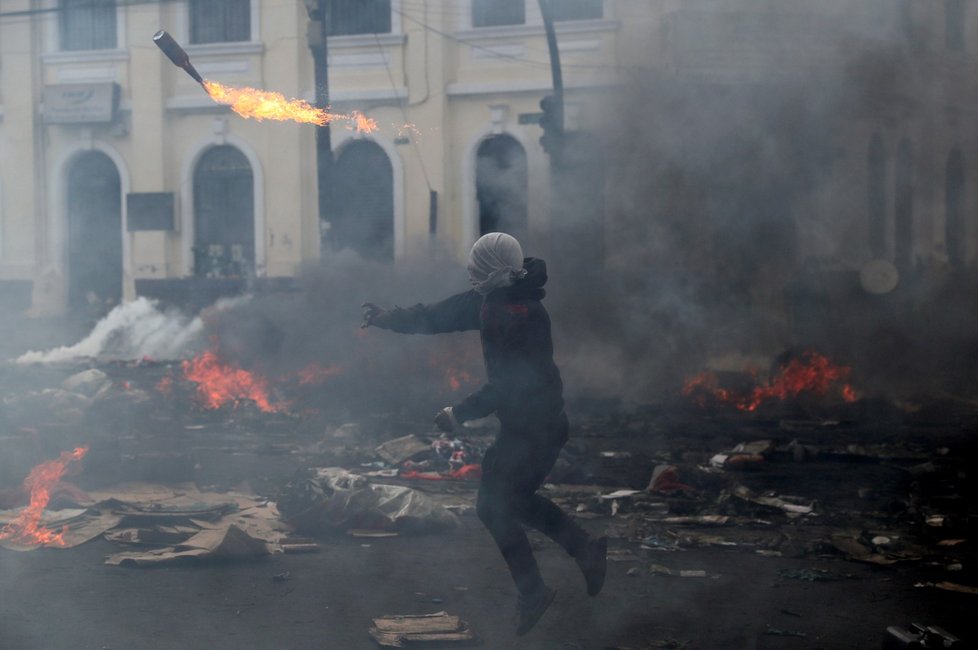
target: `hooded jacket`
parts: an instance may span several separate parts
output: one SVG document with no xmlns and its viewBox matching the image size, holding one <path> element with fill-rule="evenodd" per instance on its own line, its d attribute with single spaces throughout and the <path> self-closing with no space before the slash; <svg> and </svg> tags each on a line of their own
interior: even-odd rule
<svg viewBox="0 0 978 650">
<path fill-rule="evenodd" d="M 554 362 L 550 318 L 542 303 L 547 275 L 545 261 L 525 257 L 523 267 L 527 272 L 526 276 L 509 287 L 498 289 L 483 297 L 473 290 L 454 295 L 438 303 L 393 309 L 374 323 L 380 327 L 403 333 L 432 334 L 479 329 L 488 382 L 453 408 L 455 417 L 461 422 L 496 414 L 502 424 L 502 433 L 519 433 L 533 437 L 559 428 L 563 415 L 562 380 Z"/>
</svg>

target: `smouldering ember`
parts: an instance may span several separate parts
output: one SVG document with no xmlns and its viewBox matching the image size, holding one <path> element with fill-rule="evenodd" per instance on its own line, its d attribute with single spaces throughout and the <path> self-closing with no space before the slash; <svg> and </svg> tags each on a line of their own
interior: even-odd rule
<svg viewBox="0 0 978 650">
<path fill-rule="evenodd" d="M 310 364 L 298 372 L 299 385 L 310 385 L 321 384 L 330 378 L 338 375 L 343 372 L 343 368 L 338 366 L 322 366 L 314 362 Z"/>
<path fill-rule="evenodd" d="M 219 103 L 227 105 L 240 116 L 261 121 L 266 119 L 314 124 L 321 126 L 336 121 L 345 121 L 350 124 L 349 128 L 361 133 L 368 133 L 378 130 L 376 121 L 357 111 L 346 114 L 333 113 L 316 107 L 303 100 L 295 99 L 288 99 L 281 93 L 246 87 L 230 87 L 215 81 L 203 80 L 203 86 L 213 100 Z"/>
<path fill-rule="evenodd" d="M 183 362 L 182 367 L 185 378 L 196 384 L 197 395 L 207 409 L 217 409 L 225 405 L 236 406 L 245 401 L 251 401 L 263 412 L 279 412 L 285 410 L 287 403 L 272 403 L 269 394 L 268 382 L 264 377 L 224 362 L 213 351 L 207 351 L 194 358 Z"/>
<path fill-rule="evenodd" d="M 773 399 L 783 400 L 797 397 L 804 393 L 827 394 L 832 387 L 836 387 L 842 399 L 848 403 L 857 400 L 856 391 L 846 382 L 852 368 L 833 364 L 827 357 L 813 351 L 809 351 L 781 366 L 778 374 L 763 385 L 756 386 L 746 395 L 718 386 L 717 376 L 711 372 L 705 372 L 688 380 L 682 390 L 682 395 L 694 397 L 698 403 L 703 404 L 707 395 L 717 402 L 733 406 L 739 410 L 753 412 L 764 402 Z"/>
<path fill-rule="evenodd" d="M 67 525 L 60 531 L 54 531 L 46 528 L 40 524 L 43 513 L 50 500 L 52 490 L 64 475 L 69 464 L 84 457 L 88 451 L 88 447 L 79 447 L 71 451 L 62 452 L 58 459 L 46 461 L 34 467 L 24 481 L 24 490 L 30 494 L 29 505 L 11 522 L 0 529 L 0 540 L 6 540 L 17 544 L 35 546 L 40 545 L 65 546 L 64 535 Z"/>
<path fill-rule="evenodd" d="M 469 372 L 462 370 L 457 370 L 449 368 L 446 368 L 445 372 L 452 391 L 459 391 L 464 385 L 471 384 L 475 381 L 473 377 Z"/>
</svg>

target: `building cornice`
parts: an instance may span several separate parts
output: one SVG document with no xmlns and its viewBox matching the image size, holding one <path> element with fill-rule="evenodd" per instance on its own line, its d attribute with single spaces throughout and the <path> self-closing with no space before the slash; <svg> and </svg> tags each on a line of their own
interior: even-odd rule
<svg viewBox="0 0 978 650">
<path fill-rule="evenodd" d="M 511 38 L 545 36 L 545 31 L 542 24 L 531 24 L 477 28 L 457 31 L 452 35 L 462 42 L 480 41 L 488 39 Z M 557 35 L 617 31 L 621 25 L 618 20 L 598 19 L 599 20 L 564 21 L 554 24 Z"/>
<path fill-rule="evenodd" d="M 265 51 L 265 46 L 263 42 L 256 42 L 246 41 L 244 42 L 218 43 L 189 45 L 184 48 L 189 55 L 202 57 L 211 56 L 244 55 L 261 54 Z"/>
<path fill-rule="evenodd" d="M 389 47 L 394 46 L 400 46 L 406 43 L 407 38 L 407 34 L 398 34 L 389 33 L 385 34 L 367 34 L 336 36 L 329 37 L 328 42 L 328 50 L 351 48 L 372 47 L 376 47 L 377 45 Z"/>
<path fill-rule="evenodd" d="M 129 60 L 129 53 L 127 49 L 113 49 L 111 50 L 96 50 L 62 51 L 45 53 L 41 55 L 41 61 L 46 64 L 102 63 L 109 62 L 124 62 Z"/>
<path fill-rule="evenodd" d="M 444 93 L 450 97 L 481 95 L 514 94 L 527 93 L 552 92 L 552 82 L 548 77 L 533 80 L 492 82 L 465 82 L 448 84 Z M 598 79 L 588 80 L 565 80 L 565 88 L 576 90 L 595 90 L 605 88 L 611 88 L 619 85 L 618 77 L 612 71 Z"/>
</svg>

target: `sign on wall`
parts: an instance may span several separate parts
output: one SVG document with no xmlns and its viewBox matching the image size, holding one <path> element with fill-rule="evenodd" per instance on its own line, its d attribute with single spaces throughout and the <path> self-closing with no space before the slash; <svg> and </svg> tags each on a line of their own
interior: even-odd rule
<svg viewBox="0 0 978 650">
<path fill-rule="evenodd" d="M 43 122 L 49 124 L 67 124 L 110 123 L 115 120 L 119 102 L 119 85 L 113 82 L 103 83 L 45 85 L 43 92 Z"/>
<path fill-rule="evenodd" d="M 130 193 L 126 195 L 127 207 L 127 231 L 174 231 L 174 194 L 170 192 L 161 192 L 159 193 Z"/>
</svg>

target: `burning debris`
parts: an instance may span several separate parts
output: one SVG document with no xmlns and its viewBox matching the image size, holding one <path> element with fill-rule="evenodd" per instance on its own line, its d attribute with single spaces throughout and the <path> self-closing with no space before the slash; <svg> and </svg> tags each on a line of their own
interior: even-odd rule
<svg viewBox="0 0 978 650">
<path fill-rule="evenodd" d="M 70 463 L 81 460 L 88 451 L 88 447 L 78 447 L 71 451 L 64 451 L 57 459 L 46 461 L 33 468 L 24 481 L 23 488 L 30 496 L 29 505 L 21 511 L 17 518 L 0 529 L 0 540 L 23 546 L 65 546 L 64 531 L 56 531 L 50 530 L 41 524 L 45 509 L 50 501 L 52 492 L 65 474 Z"/>
<path fill-rule="evenodd" d="M 755 386 L 745 393 L 719 386 L 717 374 L 707 371 L 687 380 L 681 392 L 685 396 L 692 397 L 698 404 L 704 405 L 710 400 L 723 405 L 730 405 L 741 411 L 754 412 L 766 401 L 794 399 L 808 393 L 818 396 L 828 395 L 834 389 L 844 402 L 854 402 L 857 398 L 856 391 L 846 381 L 851 373 L 851 368 L 834 364 L 826 357 L 814 351 L 806 351 L 797 357 L 791 358 L 778 366 L 777 372 L 765 383 Z"/>
<path fill-rule="evenodd" d="M 223 361 L 213 351 L 207 351 L 189 360 L 183 361 L 182 368 L 185 378 L 195 384 L 197 395 L 204 407 L 210 409 L 218 409 L 226 405 L 235 406 L 246 400 L 253 402 L 258 409 L 264 412 L 271 413 L 284 411 L 289 404 L 278 402 L 273 402 L 269 395 L 268 381 L 263 377 Z"/>
</svg>

